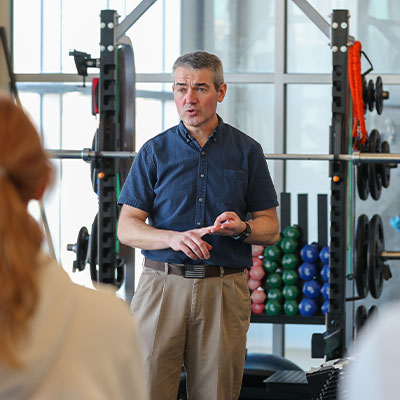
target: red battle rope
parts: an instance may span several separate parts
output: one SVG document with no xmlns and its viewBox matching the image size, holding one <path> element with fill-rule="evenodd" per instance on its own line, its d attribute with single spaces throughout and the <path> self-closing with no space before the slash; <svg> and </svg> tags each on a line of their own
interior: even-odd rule
<svg viewBox="0 0 400 400">
<path fill-rule="evenodd" d="M 361 69 L 361 43 L 357 40 L 353 45 L 349 47 L 348 66 L 349 81 L 353 102 L 353 129 L 352 133 L 353 141 L 353 148 L 358 151 L 361 144 L 362 145 L 366 142 L 367 136 L 364 114 L 364 107 Z"/>
</svg>

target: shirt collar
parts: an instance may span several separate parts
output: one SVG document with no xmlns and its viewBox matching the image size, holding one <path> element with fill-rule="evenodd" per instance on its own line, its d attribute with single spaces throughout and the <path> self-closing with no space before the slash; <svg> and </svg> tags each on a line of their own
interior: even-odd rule
<svg viewBox="0 0 400 400">
<path fill-rule="evenodd" d="M 193 140 L 193 137 L 185 126 L 182 120 L 181 120 L 178 126 L 178 131 L 182 138 L 188 143 Z M 222 132 L 224 128 L 224 123 L 222 118 L 217 114 L 218 121 L 218 125 L 217 126 L 208 138 L 212 138 L 215 143 L 216 139 L 216 138 L 219 132 Z"/>
</svg>

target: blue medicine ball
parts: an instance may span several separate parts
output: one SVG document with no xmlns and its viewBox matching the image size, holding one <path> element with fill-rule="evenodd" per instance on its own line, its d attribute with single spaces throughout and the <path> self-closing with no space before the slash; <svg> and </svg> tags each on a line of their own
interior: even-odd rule
<svg viewBox="0 0 400 400">
<path fill-rule="evenodd" d="M 317 274 L 317 269 L 315 265 L 316 264 L 304 263 L 298 268 L 299 275 L 301 279 L 307 281 L 313 279 Z"/>
<path fill-rule="evenodd" d="M 300 253 L 301 257 L 302 258 L 304 262 L 310 263 L 314 263 L 317 259 L 319 255 L 318 246 L 315 244 L 307 244 L 301 249 Z"/>
<path fill-rule="evenodd" d="M 323 264 L 329 264 L 329 259 L 330 255 L 329 250 L 329 246 L 324 246 L 321 250 L 319 254 L 319 257 Z"/>
<path fill-rule="evenodd" d="M 329 282 L 330 268 L 328 264 L 325 264 L 321 270 L 320 274 L 325 282 Z"/>
<path fill-rule="evenodd" d="M 322 313 L 325 315 L 329 310 L 329 304 L 330 304 L 329 300 L 324 300 L 326 301 L 322 304 L 321 309 Z"/>
<path fill-rule="evenodd" d="M 304 298 L 299 304 L 299 311 L 301 315 L 306 316 L 312 316 L 318 309 L 316 302 L 312 299 L 308 298 Z"/>
<path fill-rule="evenodd" d="M 327 282 L 325 282 L 322 287 L 321 289 L 321 293 L 323 297 L 327 300 L 329 300 L 330 284 Z"/>
<path fill-rule="evenodd" d="M 304 295 L 308 298 L 315 298 L 319 296 L 320 295 L 321 285 L 315 280 L 311 280 L 305 282 L 302 290 Z"/>
</svg>

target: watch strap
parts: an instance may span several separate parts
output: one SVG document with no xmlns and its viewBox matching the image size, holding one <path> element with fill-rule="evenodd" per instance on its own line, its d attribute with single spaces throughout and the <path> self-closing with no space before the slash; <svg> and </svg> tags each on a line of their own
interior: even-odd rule
<svg viewBox="0 0 400 400">
<path fill-rule="evenodd" d="M 249 237 L 251 233 L 251 229 L 250 225 L 246 222 L 245 223 L 246 227 L 245 227 L 244 231 L 239 234 L 240 235 L 231 236 L 231 238 L 238 241 L 242 241 Z"/>
</svg>

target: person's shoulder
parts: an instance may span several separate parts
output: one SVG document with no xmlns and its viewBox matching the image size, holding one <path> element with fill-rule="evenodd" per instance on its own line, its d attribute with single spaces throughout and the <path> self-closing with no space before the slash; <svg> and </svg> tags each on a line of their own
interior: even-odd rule
<svg viewBox="0 0 400 400">
<path fill-rule="evenodd" d="M 158 144 L 162 143 L 169 139 L 170 136 L 175 134 L 176 133 L 178 129 L 178 125 L 175 125 L 162 132 L 159 133 L 146 141 L 143 145 L 143 147 L 148 149 L 153 147 Z"/>
<path fill-rule="evenodd" d="M 243 140 L 250 141 L 248 142 L 254 143 L 258 143 L 257 141 L 248 134 L 244 132 L 238 128 L 232 125 L 228 124 L 224 122 L 225 130 L 228 134 L 230 134 L 234 135 Z"/>
<path fill-rule="evenodd" d="M 118 336 L 120 343 L 128 347 L 127 342 L 131 341 L 133 336 L 135 336 L 137 331 L 137 326 L 135 318 L 130 312 L 128 303 L 121 298 L 117 296 L 113 287 L 108 285 L 103 284 L 94 289 L 89 288 L 78 285 L 75 292 L 76 296 L 77 304 L 79 304 L 79 311 L 76 312 L 74 317 L 78 324 L 86 324 L 93 331 L 102 331 L 103 338 L 100 341 L 106 341 Z"/>
<path fill-rule="evenodd" d="M 122 299 L 116 295 L 115 289 L 112 285 L 100 284 L 94 289 L 93 289 L 77 285 L 78 294 L 85 303 L 85 307 L 89 308 L 95 307 L 103 313 L 106 312 L 108 318 L 123 320 L 131 316 L 129 310 L 128 304 Z"/>
<path fill-rule="evenodd" d="M 225 128 L 225 132 L 227 135 L 231 135 L 234 140 L 239 141 L 242 145 L 246 145 L 252 148 L 254 147 L 259 148 L 261 147 L 260 143 L 248 134 L 233 126 L 229 124 L 225 123 L 224 124 Z"/>
<path fill-rule="evenodd" d="M 43 253 L 40 256 L 40 261 L 43 268 L 42 276 L 43 280 L 43 284 L 46 294 L 50 298 L 55 297 L 53 292 L 57 292 L 64 297 L 77 304 L 82 315 L 86 318 L 93 317 L 94 321 L 101 314 L 107 313 L 107 318 L 113 319 L 115 323 L 123 323 L 122 321 L 126 321 L 131 320 L 128 304 L 120 298 L 116 296 L 114 286 L 103 284 L 99 284 L 97 288 L 90 288 L 73 282 L 67 273 L 57 261 Z"/>
</svg>

